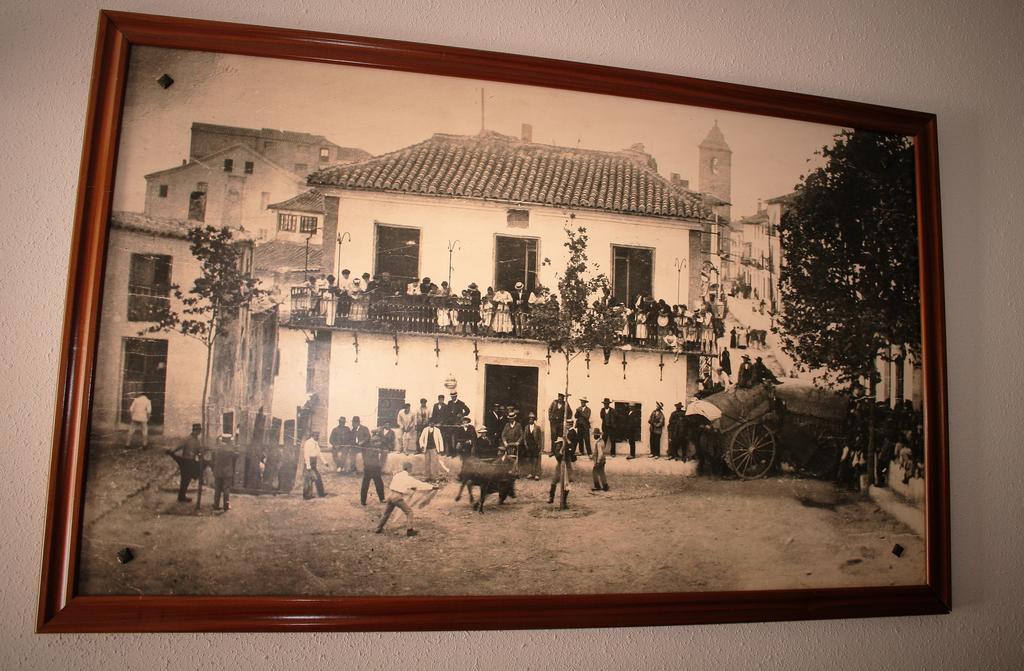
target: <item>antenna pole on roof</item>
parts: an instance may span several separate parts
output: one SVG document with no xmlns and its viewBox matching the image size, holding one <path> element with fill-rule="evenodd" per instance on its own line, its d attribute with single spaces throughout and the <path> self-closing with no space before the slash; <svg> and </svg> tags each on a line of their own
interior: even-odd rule
<svg viewBox="0 0 1024 671">
<path fill-rule="evenodd" d="M 481 103 L 480 107 L 481 117 L 481 132 L 485 131 L 485 110 L 484 93 L 484 89 L 485 88 L 481 87 L 480 92 L 480 97 Z"/>
</svg>

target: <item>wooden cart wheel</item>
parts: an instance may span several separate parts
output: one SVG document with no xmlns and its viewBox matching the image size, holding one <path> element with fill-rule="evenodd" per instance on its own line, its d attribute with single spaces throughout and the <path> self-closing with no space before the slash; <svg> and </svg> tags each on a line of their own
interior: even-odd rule
<svg viewBox="0 0 1024 671">
<path fill-rule="evenodd" d="M 776 454 L 776 442 L 773 432 L 761 423 L 752 423 L 744 426 L 735 431 L 726 454 L 726 460 L 734 472 L 742 479 L 754 479 L 764 477 L 769 471 L 774 462 Z"/>
</svg>

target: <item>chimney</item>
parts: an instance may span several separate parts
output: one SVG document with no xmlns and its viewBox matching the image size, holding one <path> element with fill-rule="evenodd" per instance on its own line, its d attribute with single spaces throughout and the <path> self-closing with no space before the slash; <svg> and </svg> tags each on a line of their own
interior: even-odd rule
<svg viewBox="0 0 1024 671">
<path fill-rule="evenodd" d="M 521 127 L 521 140 L 528 143 L 532 142 L 532 125 L 527 123 L 523 123 Z"/>
<path fill-rule="evenodd" d="M 678 187 L 682 189 L 688 189 L 689 184 L 688 180 L 682 179 L 680 174 L 676 172 L 672 172 L 670 175 L 670 183 L 674 186 Z"/>
</svg>

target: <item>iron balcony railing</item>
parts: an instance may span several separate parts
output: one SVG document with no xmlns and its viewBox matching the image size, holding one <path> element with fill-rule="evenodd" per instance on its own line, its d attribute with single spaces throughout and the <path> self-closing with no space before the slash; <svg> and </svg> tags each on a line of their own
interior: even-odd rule
<svg viewBox="0 0 1024 671">
<path fill-rule="evenodd" d="M 291 288 L 289 294 L 289 311 L 283 317 L 284 325 L 300 328 L 351 330 L 381 333 L 404 333 L 499 338 L 528 341 L 537 341 L 531 331 L 529 313 L 477 306 L 462 297 L 442 296 L 399 295 L 371 298 L 366 294 L 356 297 L 303 286 Z M 660 326 L 656 323 L 639 326 L 631 322 L 616 345 L 680 354 L 717 355 L 718 347 L 713 328 L 689 321 L 677 326 Z"/>
</svg>

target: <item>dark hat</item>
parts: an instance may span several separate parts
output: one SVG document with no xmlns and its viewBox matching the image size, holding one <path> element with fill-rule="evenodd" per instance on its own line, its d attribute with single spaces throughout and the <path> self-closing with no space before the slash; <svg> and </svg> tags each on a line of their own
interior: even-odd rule
<svg viewBox="0 0 1024 671">
<path fill-rule="evenodd" d="M 664 406 L 662 402 L 658 401 L 656 401 L 656 404 L 658 409 L 662 409 Z"/>
<path fill-rule="evenodd" d="M 677 408 L 681 408 L 684 407 L 684 403 L 680 401 L 681 402 L 677 402 L 673 405 Z"/>
<path fill-rule="evenodd" d="M 746 354 L 743 354 L 741 358 L 749 361 L 750 360 L 750 356 Z"/>
<path fill-rule="evenodd" d="M 478 289 L 478 285 L 474 282 L 473 282 L 468 285 L 469 290 L 470 289 Z"/>
<path fill-rule="evenodd" d="M 604 404 L 610 404 L 611 402 L 610 398 L 606 397 L 602 400 L 603 405 Z"/>
<path fill-rule="evenodd" d="M 191 429 L 193 432 L 202 431 L 202 424 L 198 423 L 193 423 Z"/>
<path fill-rule="evenodd" d="M 426 403 L 429 401 L 425 398 L 421 398 L 420 401 L 420 403 Z"/>
<path fill-rule="evenodd" d="M 558 392 L 557 396 L 561 398 L 563 398 L 565 397 L 565 393 L 561 392 Z"/>
</svg>

